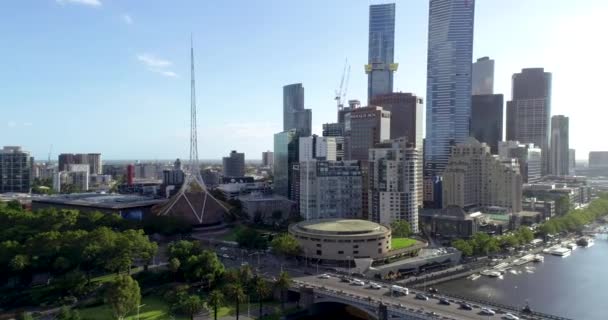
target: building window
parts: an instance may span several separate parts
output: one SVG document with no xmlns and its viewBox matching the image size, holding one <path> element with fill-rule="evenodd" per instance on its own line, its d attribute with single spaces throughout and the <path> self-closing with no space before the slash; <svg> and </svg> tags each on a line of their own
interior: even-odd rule
<svg viewBox="0 0 608 320">
<path fill-rule="evenodd" d="M 322 251 L 321 250 L 317 250 L 316 253 L 318 255 L 322 255 Z"/>
<path fill-rule="evenodd" d="M 379 241 L 378 246 L 382 246 L 382 243 L 380 242 Z"/>
<path fill-rule="evenodd" d="M 354 247 L 355 249 L 360 247 L 357 245 L 353 245 L 353 249 Z"/>
<path fill-rule="evenodd" d="M 358 254 L 360 252 L 358 251 L 353 251 L 353 254 Z"/>
<path fill-rule="evenodd" d="M 317 247 L 321 247 L 323 245 L 319 244 L 316 244 Z"/>
<path fill-rule="evenodd" d="M 379 254 L 383 253 L 382 252 L 382 248 L 379 248 L 378 251 Z"/>
<path fill-rule="evenodd" d="M 338 251 L 338 254 L 344 254 L 344 252 L 342 251 Z"/>
</svg>

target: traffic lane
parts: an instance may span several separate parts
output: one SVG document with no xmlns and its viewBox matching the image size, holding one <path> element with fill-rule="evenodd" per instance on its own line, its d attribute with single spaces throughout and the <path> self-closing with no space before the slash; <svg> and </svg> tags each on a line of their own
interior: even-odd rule
<svg viewBox="0 0 608 320">
<path fill-rule="evenodd" d="M 461 309 L 459 304 L 453 303 L 449 306 L 439 304 L 438 300 L 430 298 L 427 301 L 416 299 L 415 296 L 416 291 L 410 290 L 410 294 L 406 296 L 391 297 L 389 293 L 389 288 L 375 289 L 368 288 L 368 286 L 355 286 L 348 283 L 342 282 L 337 278 L 333 277 L 329 279 L 320 279 L 315 276 L 307 276 L 293 279 L 300 281 L 313 284 L 319 286 L 331 287 L 332 289 L 341 290 L 347 293 L 355 294 L 364 297 L 371 297 L 377 300 L 397 305 L 400 303 L 408 307 L 412 307 L 416 309 L 421 307 L 425 309 L 425 312 L 432 311 L 436 312 L 442 316 L 447 316 L 454 317 L 458 319 L 500 319 L 501 315 L 487 316 L 479 314 L 480 309 L 468 310 Z"/>
</svg>

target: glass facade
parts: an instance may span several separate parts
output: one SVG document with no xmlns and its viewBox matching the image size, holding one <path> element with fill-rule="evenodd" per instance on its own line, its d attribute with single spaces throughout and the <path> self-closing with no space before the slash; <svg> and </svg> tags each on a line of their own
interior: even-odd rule
<svg viewBox="0 0 608 320">
<path fill-rule="evenodd" d="M 295 84 L 287 85 L 283 87 L 283 132 L 292 129 L 296 129 L 300 132 L 302 136 L 309 136 L 311 133 L 311 129 L 312 113 L 311 109 L 304 109 L 304 88 L 300 82 Z"/>
<path fill-rule="evenodd" d="M 490 146 L 492 154 L 498 154 L 498 143 L 503 140 L 503 94 L 485 94 L 483 95 L 472 95 L 471 122 L 471 136 L 478 140 L 480 142 L 484 142 Z"/>
<path fill-rule="evenodd" d="M 389 4 L 371 5 L 369 13 L 369 34 L 368 57 L 368 64 L 365 69 L 368 74 L 368 102 L 376 95 L 381 94 L 391 93 L 393 89 L 394 55 L 395 15 L 395 3 Z"/>
<path fill-rule="evenodd" d="M 275 193 L 290 198 L 291 200 L 291 178 L 289 169 L 294 163 L 298 162 L 298 140 L 299 138 L 296 130 L 292 129 L 287 131 L 281 132 L 274 135 L 274 160 L 273 173 L 274 177 L 273 182 L 273 189 Z"/>
<path fill-rule="evenodd" d="M 429 15 L 427 71 L 427 99 L 426 122 L 425 163 L 425 175 L 430 178 L 439 176 L 446 166 L 450 153 L 450 149 L 454 144 L 466 142 L 469 135 L 469 127 L 471 111 L 471 70 L 475 0 L 430 0 Z"/>
</svg>

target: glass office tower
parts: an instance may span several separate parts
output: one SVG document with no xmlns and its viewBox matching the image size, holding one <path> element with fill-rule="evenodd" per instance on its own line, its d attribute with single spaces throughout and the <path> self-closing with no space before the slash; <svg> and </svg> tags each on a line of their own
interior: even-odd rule
<svg viewBox="0 0 608 320">
<path fill-rule="evenodd" d="M 391 93 L 393 90 L 393 73 L 397 68 L 397 64 L 394 63 L 394 47 L 395 25 L 395 3 L 390 4 L 370 5 L 369 16 L 369 34 L 368 57 L 368 64 L 364 67 L 368 76 L 368 103 L 375 95 Z"/>
</svg>

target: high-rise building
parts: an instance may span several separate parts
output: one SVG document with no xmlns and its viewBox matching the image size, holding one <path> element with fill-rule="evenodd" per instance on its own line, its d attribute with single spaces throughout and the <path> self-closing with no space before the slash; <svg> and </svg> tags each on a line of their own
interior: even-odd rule
<svg viewBox="0 0 608 320">
<path fill-rule="evenodd" d="M 507 140 L 519 141 L 525 144 L 532 143 L 541 149 L 543 161 L 542 170 L 542 175 L 550 173 L 549 158 L 550 133 L 551 97 L 551 73 L 545 72 L 543 68 L 528 68 L 519 73 L 514 74 L 512 78 L 512 100 L 507 102 L 507 129 L 506 127 Z"/>
<path fill-rule="evenodd" d="M 393 73 L 397 70 L 398 64 L 394 63 L 395 16 L 395 3 L 389 4 L 370 5 L 369 14 L 369 34 L 368 57 L 368 63 L 365 67 L 365 70 L 368 75 L 368 102 L 377 95 L 391 93 L 393 90 Z"/>
<path fill-rule="evenodd" d="M 472 95 L 489 95 L 493 94 L 494 68 L 494 61 L 488 57 L 482 57 L 472 64 Z"/>
<path fill-rule="evenodd" d="M 411 93 L 396 92 L 387 94 L 377 95 L 371 100 L 371 105 L 380 106 L 384 109 L 391 112 L 390 131 L 390 139 L 395 139 L 403 137 L 407 138 L 408 142 L 415 144 L 416 148 L 422 149 L 423 133 L 423 99 Z"/>
<path fill-rule="evenodd" d="M 478 142 L 473 137 L 465 144 L 458 144 L 452 148 L 452 154 L 443 175 L 442 197 L 444 208 L 455 205 L 467 209 L 478 207 L 485 207 L 496 206 L 508 209 L 513 213 L 522 211 L 522 179 L 517 162 L 513 160 L 502 160 L 497 156 L 492 155 L 487 144 Z"/>
<path fill-rule="evenodd" d="M 591 151 L 590 153 L 589 151 L 588 162 L 589 168 L 604 168 L 608 167 L 608 151 Z"/>
<path fill-rule="evenodd" d="M 131 186 L 134 184 L 135 174 L 135 166 L 132 164 L 128 164 L 127 169 L 127 183 L 130 187 Z"/>
<path fill-rule="evenodd" d="M 267 167 L 272 167 L 273 165 L 273 158 L 274 156 L 272 151 L 265 151 L 267 152 L 262 152 L 262 166 Z"/>
<path fill-rule="evenodd" d="M 556 115 L 551 118 L 551 135 L 550 139 L 551 143 L 550 154 L 550 166 L 552 175 L 569 175 L 569 118 L 562 115 Z"/>
<path fill-rule="evenodd" d="M 58 167 L 59 171 L 67 171 L 68 164 L 89 164 L 89 174 L 102 174 L 102 162 L 100 153 L 92 153 L 84 154 L 86 153 L 72 154 L 63 153 L 58 156 Z"/>
<path fill-rule="evenodd" d="M 235 150 L 232 150 L 229 157 L 223 157 L 223 176 L 228 177 L 243 177 L 245 174 L 245 153 L 239 153 Z"/>
<path fill-rule="evenodd" d="M 484 94 L 482 95 L 472 95 L 471 120 L 471 131 L 470 135 L 479 141 L 489 145 L 493 154 L 498 154 L 498 143 L 503 140 L 503 94 Z"/>
<path fill-rule="evenodd" d="M 452 146 L 459 143 L 465 143 L 469 136 L 469 127 L 471 111 L 471 78 L 475 0 L 430 0 L 429 13 L 427 71 L 426 118 L 426 137 L 424 154 L 425 160 L 425 178 L 430 184 L 425 183 L 425 186 L 437 184 L 450 156 Z M 434 193 L 435 202 L 439 202 L 438 193 Z"/>
<path fill-rule="evenodd" d="M 0 151 L 0 193 L 10 192 L 29 193 L 30 191 L 33 179 L 33 169 L 34 159 L 31 157 L 29 152 L 22 150 L 22 148 L 18 146 L 4 146 Z"/>
<path fill-rule="evenodd" d="M 569 149 L 569 158 L 568 156 L 569 162 L 569 175 L 575 175 L 576 161 L 576 156 L 575 149 Z"/>
<path fill-rule="evenodd" d="M 302 137 L 299 138 L 299 162 L 314 160 L 313 159 L 321 160 L 336 161 L 337 150 L 337 146 L 336 137 L 320 137 L 316 135 L 312 135 L 314 136 Z"/>
<path fill-rule="evenodd" d="M 369 175 L 368 210 L 370 220 L 384 224 L 389 224 L 396 220 L 408 220 L 413 232 L 418 232 L 418 214 L 419 200 L 418 183 L 423 171 L 419 166 L 419 151 L 403 137 L 378 144 L 373 148 L 369 150 Z"/>
<path fill-rule="evenodd" d="M 523 183 L 534 183 L 540 181 L 541 177 L 542 158 L 541 153 L 541 149 L 531 144 L 522 144 L 517 141 L 501 141 L 499 144 L 499 157 L 504 160 L 513 159 L 517 159 Z"/>
<path fill-rule="evenodd" d="M 312 110 L 304 108 L 304 88 L 300 82 L 295 84 L 287 85 L 283 87 L 283 131 L 294 129 L 298 130 L 301 136 L 309 136 L 311 133 Z"/>
<path fill-rule="evenodd" d="M 299 177 L 299 209 L 301 217 L 307 220 L 311 219 L 334 218 L 361 218 L 362 214 L 362 173 L 359 161 L 334 161 L 311 160 L 298 163 L 300 172 Z"/>
<path fill-rule="evenodd" d="M 367 107 L 354 109 L 350 114 L 350 160 L 367 161 L 369 155 L 368 150 L 378 143 L 390 139 L 390 129 L 391 113 L 378 106 L 371 106 Z"/>
<path fill-rule="evenodd" d="M 273 189 L 276 194 L 292 199 L 292 181 L 292 177 L 290 173 L 290 169 L 294 164 L 298 162 L 299 157 L 298 153 L 299 149 L 298 145 L 299 137 L 297 130 L 293 129 L 286 131 L 274 134 L 274 145 L 273 184 Z"/>
</svg>

